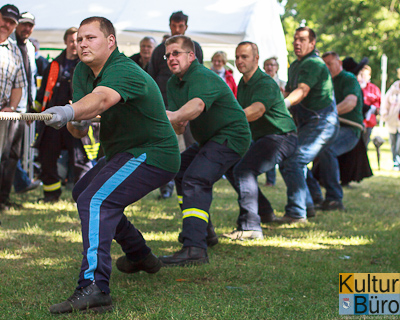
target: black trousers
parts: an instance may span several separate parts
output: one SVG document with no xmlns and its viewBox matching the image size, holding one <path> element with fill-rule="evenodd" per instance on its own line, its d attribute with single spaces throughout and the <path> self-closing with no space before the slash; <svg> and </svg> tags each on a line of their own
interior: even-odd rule
<svg viewBox="0 0 400 320">
<path fill-rule="evenodd" d="M 58 198 L 61 194 L 61 181 L 57 169 L 57 160 L 59 159 L 61 151 L 64 149 L 68 151 L 69 161 L 73 168 L 74 184 L 93 166 L 87 157 L 80 140 L 73 137 L 68 131 L 66 127 L 57 130 L 51 127 L 45 127 L 39 146 L 39 157 L 38 159 L 41 165 L 41 172 L 39 177 L 43 183 L 44 196 L 50 198 Z"/>
<path fill-rule="evenodd" d="M 1 156 L 0 169 L 0 202 L 2 203 L 8 200 L 11 190 L 18 161 L 21 156 L 22 144 L 23 134 L 24 136 L 25 121 L 21 121 L 13 120 L 14 121 L 9 121 L 7 133 L 6 134 L 4 148 Z"/>
<path fill-rule="evenodd" d="M 181 206 L 183 217 L 182 235 L 184 239 L 184 246 L 192 246 L 196 247 L 207 248 L 206 240 L 209 217 L 209 211 L 212 200 L 212 190 L 213 184 L 217 181 L 236 163 L 241 159 L 240 155 L 225 145 L 210 141 L 201 147 L 197 144 L 193 144 L 181 154 L 181 167 L 175 179 L 178 197 L 182 202 Z"/>
</svg>

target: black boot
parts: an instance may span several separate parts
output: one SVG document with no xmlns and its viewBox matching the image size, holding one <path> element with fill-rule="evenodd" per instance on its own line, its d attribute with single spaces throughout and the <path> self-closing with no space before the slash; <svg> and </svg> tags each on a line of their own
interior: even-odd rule
<svg viewBox="0 0 400 320">
<path fill-rule="evenodd" d="M 195 265 L 199 265 L 209 263 L 209 260 L 207 254 L 207 250 L 202 248 L 196 247 L 183 247 L 181 250 L 172 255 L 168 256 L 163 256 L 159 257 L 165 266 L 178 266 Z"/>
<path fill-rule="evenodd" d="M 208 248 L 209 247 L 211 247 L 217 244 L 218 244 L 218 237 L 215 231 L 210 218 L 207 227 L 207 234 L 206 239 Z M 181 232 L 178 236 L 178 241 L 183 244 L 184 243 L 184 239 Z"/>
<path fill-rule="evenodd" d="M 117 268 L 122 272 L 127 273 L 135 273 L 140 271 L 144 271 L 148 273 L 155 273 L 159 271 L 162 266 L 161 262 L 151 251 L 146 257 L 141 260 L 137 261 L 133 261 L 128 259 L 125 255 L 117 259 L 116 264 Z"/>
</svg>

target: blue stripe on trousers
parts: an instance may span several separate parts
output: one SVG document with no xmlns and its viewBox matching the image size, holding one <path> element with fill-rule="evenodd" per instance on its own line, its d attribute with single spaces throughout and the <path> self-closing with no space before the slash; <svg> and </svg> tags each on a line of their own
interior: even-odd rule
<svg viewBox="0 0 400 320">
<path fill-rule="evenodd" d="M 97 254 L 99 243 L 100 212 L 101 205 L 106 198 L 146 160 L 146 154 L 142 154 L 137 158 L 132 158 L 123 166 L 108 180 L 102 186 L 91 199 L 89 211 L 89 246 L 87 253 L 88 269 L 84 273 L 84 278 L 93 281 L 94 279 L 94 273 L 97 268 L 98 262 Z"/>
</svg>

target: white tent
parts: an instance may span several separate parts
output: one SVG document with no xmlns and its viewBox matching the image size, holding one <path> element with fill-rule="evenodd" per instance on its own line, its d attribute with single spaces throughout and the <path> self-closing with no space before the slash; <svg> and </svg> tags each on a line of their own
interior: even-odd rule
<svg viewBox="0 0 400 320">
<path fill-rule="evenodd" d="M 42 48 L 63 48 L 63 31 L 72 26 L 78 26 L 83 19 L 90 16 L 103 16 L 112 21 L 117 30 L 117 39 L 120 49 L 127 55 L 137 52 L 140 39 L 147 35 L 154 36 L 157 41 L 161 41 L 163 35 L 169 32 L 169 17 L 172 12 L 181 10 L 189 16 L 187 35 L 200 43 L 203 49 L 205 60 L 209 60 L 214 52 L 218 50 L 226 51 L 230 60 L 234 59 L 236 45 L 241 41 L 246 40 L 253 41 L 259 46 L 260 54 L 260 67 L 266 58 L 277 55 L 281 67 L 279 75 L 282 80 L 287 79 L 287 53 L 284 35 L 279 15 L 281 8 L 276 0 L 217 0 L 185 1 L 171 0 L 167 1 L 153 0 L 116 0 L 112 1 L 98 0 L 70 0 L 66 2 L 50 0 L 33 1 L 21 0 L 13 0 L 12 3 L 18 7 L 21 12 L 28 11 L 35 15 L 36 19 L 35 31 L 32 36 L 40 41 Z"/>
</svg>

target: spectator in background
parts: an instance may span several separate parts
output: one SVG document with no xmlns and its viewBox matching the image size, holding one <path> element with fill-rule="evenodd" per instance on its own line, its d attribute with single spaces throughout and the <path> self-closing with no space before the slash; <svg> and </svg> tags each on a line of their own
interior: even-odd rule
<svg viewBox="0 0 400 320">
<path fill-rule="evenodd" d="M 277 57 L 273 57 L 266 59 L 264 62 L 264 69 L 265 73 L 266 73 L 273 78 L 278 85 L 282 93 L 285 91 L 286 82 L 282 80 L 279 79 L 278 74 L 279 66 Z"/>
<path fill-rule="evenodd" d="M 237 86 L 235 81 L 231 70 L 225 68 L 225 66 L 228 60 L 227 58 L 227 54 L 225 52 L 221 51 L 216 51 L 218 52 L 215 52 L 211 59 L 212 65 L 211 69 L 219 75 L 228 85 L 231 89 L 234 94 L 235 98 L 237 95 Z"/>
<path fill-rule="evenodd" d="M 49 61 L 47 59 L 40 55 L 40 44 L 38 40 L 36 39 L 32 39 L 31 37 L 30 41 L 31 41 L 35 48 L 35 55 L 37 70 L 36 76 L 41 76 L 41 78 L 44 74 L 44 71 L 47 67 L 49 65 Z"/>
<path fill-rule="evenodd" d="M 0 8 L 0 79 L 0 107 L 2 112 L 15 112 L 22 96 L 22 90 L 27 86 L 22 55 L 15 41 L 10 38 L 18 23 L 20 16 L 18 8 L 13 5 L 7 4 Z M 18 125 L 18 121 L 0 121 L 0 156 L 1 160 L 0 167 L 0 211 L 7 210 L 11 207 L 18 207 L 18 205 L 10 201 L 8 195 L 13 182 L 14 172 L 10 173 L 7 166 L 11 163 L 8 160 L 11 152 L 12 142 L 14 137 L 12 133 Z"/>
<path fill-rule="evenodd" d="M 391 150 L 393 159 L 393 170 L 398 171 L 400 170 L 400 121 L 399 117 L 400 111 L 400 80 L 394 82 L 386 93 L 385 98 L 385 103 L 382 105 L 381 112 L 382 119 L 385 121 L 385 125 L 389 133 L 389 141 L 391 146 Z M 399 72 L 400 68 L 397 69 L 398 73 L 398 78 L 400 76 Z"/>
<path fill-rule="evenodd" d="M 32 112 L 34 100 L 36 96 L 36 82 L 35 77 L 37 70 L 35 56 L 35 48 L 29 39 L 34 29 L 35 23 L 35 19 L 34 15 L 28 12 L 22 13 L 15 31 L 16 38 L 18 47 L 20 48 L 23 59 L 25 73 L 27 80 L 27 87 L 23 89 L 22 97 L 16 111 L 21 113 Z M 7 172 L 11 175 L 14 174 L 13 178 L 15 193 L 23 193 L 37 188 L 40 184 L 40 180 L 32 181 L 29 179 L 28 175 L 21 165 L 22 151 L 26 122 L 24 121 L 19 121 L 12 133 L 8 132 L 13 135 L 12 145 Z M 11 184 L 8 190 L 8 194 L 11 190 Z"/>
<path fill-rule="evenodd" d="M 140 66 L 143 70 L 147 72 L 149 62 L 153 51 L 157 43 L 153 37 L 144 37 L 140 42 L 140 52 L 133 55 L 130 58 Z"/>
<path fill-rule="evenodd" d="M 277 73 L 279 69 L 279 65 L 277 61 L 279 59 L 276 57 L 272 57 L 267 59 L 264 61 L 264 70 L 269 76 L 273 78 L 278 85 L 282 93 L 283 93 L 285 89 L 286 83 L 285 81 L 280 80 Z M 274 186 L 276 182 L 276 172 L 275 167 L 267 172 L 266 173 L 266 181 L 265 185 L 268 186 Z"/>
<path fill-rule="evenodd" d="M 364 123 L 366 130 L 363 135 L 363 138 L 367 149 L 370 140 L 370 136 L 373 128 L 377 123 L 376 116 L 379 112 L 381 101 L 381 94 L 380 90 L 376 85 L 371 82 L 371 67 L 367 65 L 362 68 L 357 77 L 363 92 L 364 100 L 364 112 L 365 116 Z"/>
</svg>

